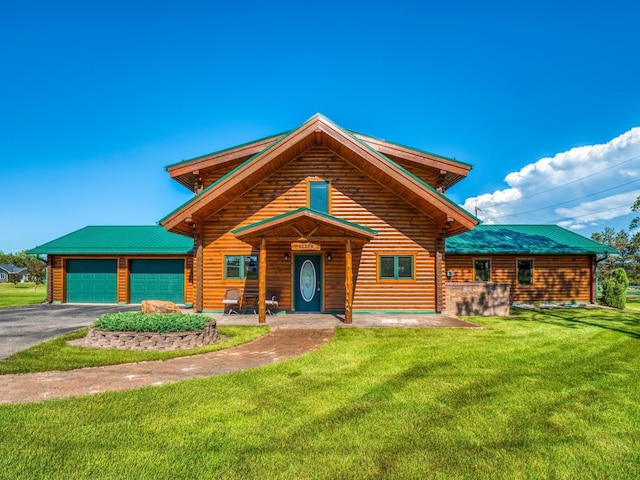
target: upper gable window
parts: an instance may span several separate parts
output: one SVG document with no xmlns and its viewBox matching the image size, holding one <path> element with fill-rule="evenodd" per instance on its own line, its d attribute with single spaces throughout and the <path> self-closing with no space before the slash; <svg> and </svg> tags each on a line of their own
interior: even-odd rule
<svg viewBox="0 0 640 480">
<path fill-rule="evenodd" d="M 329 182 L 323 181 L 308 181 L 308 207 L 311 209 L 322 213 L 329 214 L 330 198 L 330 186 Z"/>
</svg>

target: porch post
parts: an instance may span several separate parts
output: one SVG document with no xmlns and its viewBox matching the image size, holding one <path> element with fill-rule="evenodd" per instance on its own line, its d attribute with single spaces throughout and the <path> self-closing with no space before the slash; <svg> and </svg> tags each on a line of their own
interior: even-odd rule
<svg viewBox="0 0 640 480">
<path fill-rule="evenodd" d="M 597 301 L 597 277 L 596 279 L 597 271 L 597 267 L 596 254 L 592 255 L 591 254 L 590 283 L 590 303 L 595 304 Z"/>
<path fill-rule="evenodd" d="M 267 268 L 266 255 L 266 239 L 262 238 L 261 240 L 259 258 L 259 265 L 258 269 L 259 275 L 259 293 L 258 297 L 259 307 L 259 323 L 262 324 L 266 323 L 266 272 Z"/>
<path fill-rule="evenodd" d="M 345 273 L 345 289 L 346 293 L 345 298 L 345 324 L 352 324 L 353 291 L 353 281 L 352 258 L 351 240 L 346 238 Z"/>
<path fill-rule="evenodd" d="M 203 263 L 203 247 L 202 236 L 199 232 L 194 235 L 196 253 L 195 284 L 196 291 L 195 292 L 195 312 L 202 312 L 203 308 Z"/>
</svg>

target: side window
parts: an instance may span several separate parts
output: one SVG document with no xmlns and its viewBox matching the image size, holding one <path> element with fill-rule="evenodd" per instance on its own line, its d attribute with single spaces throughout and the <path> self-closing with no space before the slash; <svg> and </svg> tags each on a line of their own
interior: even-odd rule
<svg viewBox="0 0 640 480">
<path fill-rule="evenodd" d="M 474 260 L 474 281 L 489 282 L 491 277 L 490 272 L 490 260 L 486 259 L 482 259 L 478 260 Z"/>
<path fill-rule="evenodd" d="M 322 213 L 329 214 L 330 182 L 322 181 L 308 181 L 308 207 L 311 209 Z"/>
<path fill-rule="evenodd" d="M 378 278 L 381 280 L 414 280 L 414 257 L 411 255 L 379 255 Z"/>
<path fill-rule="evenodd" d="M 517 263 L 518 272 L 517 275 L 517 281 L 519 286 L 529 286 L 533 285 L 533 260 L 528 259 L 526 260 L 518 260 Z"/>
<path fill-rule="evenodd" d="M 228 255 L 224 257 L 224 278 L 230 280 L 254 280 L 258 279 L 258 257 L 255 255 L 244 256 L 236 255 Z"/>
<path fill-rule="evenodd" d="M 0 280 L 5 280 L 6 278 L 6 274 L 4 272 L 0 272 Z"/>
</svg>

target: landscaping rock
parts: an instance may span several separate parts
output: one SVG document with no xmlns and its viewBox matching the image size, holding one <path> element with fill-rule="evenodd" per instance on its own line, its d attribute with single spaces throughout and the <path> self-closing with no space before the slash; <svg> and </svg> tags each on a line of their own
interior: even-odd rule
<svg viewBox="0 0 640 480">
<path fill-rule="evenodd" d="M 181 313 L 180 309 L 175 303 L 167 301 L 149 300 L 144 300 L 141 305 L 141 309 L 142 313 L 146 314 L 163 313 Z"/>
</svg>

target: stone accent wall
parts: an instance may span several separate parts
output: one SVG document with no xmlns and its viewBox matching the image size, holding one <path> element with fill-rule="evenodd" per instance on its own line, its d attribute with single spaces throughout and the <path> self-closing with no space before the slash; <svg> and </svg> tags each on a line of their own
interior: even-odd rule
<svg viewBox="0 0 640 480">
<path fill-rule="evenodd" d="M 472 315 L 481 316 L 509 316 L 510 300 L 510 285 L 506 284 L 482 282 L 470 282 L 458 283 L 452 282 L 446 284 L 446 301 L 444 314 L 448 315 L 459 316 L 468 316 Z"/>
<path fill-rule="evenodd" d="M 215 320 L 206 323 L 203 330 L 194 331 L 161 333 L 153 332 L 129 332 L 96 330 L 91 328 L 85 340 L 85 345 L 92 347 L 125 349 L 138 350 L 153 350 L 160 351 L 197 348 L 211 344 L 219 338 Z"/>
</svg>

